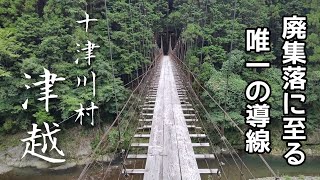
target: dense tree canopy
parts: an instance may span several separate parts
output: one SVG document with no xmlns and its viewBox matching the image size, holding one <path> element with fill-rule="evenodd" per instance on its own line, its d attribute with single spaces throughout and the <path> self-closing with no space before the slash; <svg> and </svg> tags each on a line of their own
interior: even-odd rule
<svg viewBox="0 0 320 180">
<path fill-rule="evenodd" d="M 227 110 L 234 119 L 240 124 L 244 123 L 244 108 L 246 103 L 244 95 L 244 90 L 248 82 L 257 79 L 262 79 L 270 83 L 272 90 L 272 97 L 268 100 L 272 107 L 272 125 L 275 129 L 281 122 L 280 118 L 282 114 L 282 84 L 281 59 L 283 42 L 281 38 L 282 26 L 282 16 L 295 14 L 308 16 L 308 24 L 307 55 L 309 59 L 308 68 L 307 110 L 309 130 L 319 128 L 320 88 L 319 84 L 320 74 L 320 5 L 318 0 L 294 0 L 290 1 L 276 0 L 225 0 L 221 1 L 199 0 L 175 0 L 170 8 L 167 1 L 145 0 L 132 1 L 116 0 L 105 1 L 101 0 L 65 0 L 61 1 L 53 0 L 14 0 L 10 1 L 0 0 L 0 132 L 8 133 L 27 128 L 31 122 L 59 122 L 73 114 L 75 109 L 79 108 L 79 103 L 88 104 L 92 99 L 96 102 L 100 109 L 98 115 L 102 122 L 107 122 L 115 116 L 116 108 L 126 99 L 130 89 L 123 87 L 126 83 L 140 74 L 145 65 L 150 63 L 151 50 L 160 33 L 167 31 L 173 32 L 187 44 L 188 48 L 186 62 L 202 83 L 219 102 L 226 105 Z M 44 67 L 61 77 L 65 77 L 66 81 L 55 84 L 54 93 L 60 96 L 57 100 L 51 101 L 49 114 L 44 109 L 44 103 L 37 100 L 40 95 L 40 88 L 32 88 L 28 90 L 23 86 L 40 80 L 39 75 L 43 74 Z M 271 31 L 271 52 L 259 54 L 245 53 L 245 29 L 259 27 L 268 27 Z M 84 60 L 77 67 L 74 63 L 75 59 L 85 54 L 77 53 L 76 43 L 85 44 L 89 38 L 101 47 L 95 53 L 96 57 L 91 67 L 87 66 Z M 93 99 L 91 89 L 86 87 L 76 87 L 77 76 L 88 74 L 94 70 L 97 75 L 97 96 Z M 273 67 L 261 71 L 246 69 L 243 65 L 247 60 L 264 61 L 270 61 Z M 201 98 L 218 123 L 224 121 L 223 114 L 217 110 L 217 106 L 207 98 L 207 94 L 203 92 Z M 85 12 L 99 21 L 90 25 L 89 33 L 85 32 L 84 26 L 80 25 L 75 21 L 83 19 Z M 29 107 L 27 111 L 22 109 L 21 104 L 29 97 Z M 32 75 L 32 80 L 24 79 L 24 72 Z M 117 77 L 113 81 L 113 74 Z M 89 80 L 88 86 L 92 85 Z"/>
<path fill-rule="evenodd" d="M 33 121 L 41 124 L 45 122 L 60 122 L 75 113 L 74 111 L 80 108 L 79 104 L 89 105 L 92 99 L 100 109 L 96 116 L 103 122 L 113 119 L 117 108 L 125 101 L 130 90 L 125 88 L 124 84 L 137 76 L 146 65 L 150 64 L 151 51 L 154 46 L 154 33 L 160 26 L 159 22 L 163 14 L 157 10 L 166 4 L 144 0 L 136 2 L 114 0 L 110 1 L 90 1 L 82 0 L 78 1 L 70 0 L 63 1 L 51 0 L 20 0 L 8 1 L 0 0 L 0 82 L 1 86 L 0 93 L 0 131 L 7 133 L 15 132 L 22 129 L 27 129 Z M 44 80 L 39 75 L 43 74 L 45 68 L 58 75 L 67 79 L 63 82 L 54 84 L 53 93 L 60 97 L 56 100 L 51 100 L 49 113 L 44 110 L 44 102 L 36 100 L 41 96 L 39 87 L 33 87 L 27 90 L 25 84 L 30 84 Z M 92 66 L 88 66 L 86 60 L 80 60 L 78 66 L 74 63 L 76 59 L 85 56 L 84 52 L 77 53 L 77 44 L 82 44 L 81 49 L 86 44 L 88 39 L 101 47 L 93 53 L 97 57 L 92 61 Z M 76 22 L 85 18 L 85 12 L 99 21 L 90 24 L 87 34 L 84 27 Z M 92 98 L 92 83 L 89 79 L 92 70 L 96 73 L 96 96 Z M 88 76 L 88 83 L 86 87 L 82 86 L 77 87 L 77 77 Z M 29 103 L 28 110 L 23 110 L 21 105 L 28 97 Z M 33 79 L 29 80 L 24 78 L 24 73 L 30 74 Z"/>
<path fill-rule="evenodd" d="M 175 1 L 175 7 L 167 20 L 173 29 L 178 31 L 182 40 L 187 46 L 187 56 L 185 60 L 191 69 L 198 77 L 201 82 L 209 91 L 218 102 L 225 107 L 233 119 L 239 124 L 244 124 L 245 108 L 246 101 L 244 95 L 246 85 L 253 80 L 261 79 L 268 82 L 271 86 L 272 90 L 272 94 L 268 101 L 272 107 L 271 112 L 272 120 L 271 128 L 280 130 L 281 126 L 281 117 L 283 113 L 282 106 L 283 92 L 282 88 L 283 84 L 281 69 L 282 65 L 281 61 L 283 41 L 281 38 L 282 28 L 282 17 L 297 14 L 301 16 L 307 16 L 308 20 L 308 34 L 307 45 L 308 67 L 307 104 L 308 122 L 309 133 L 318 128 L 320 120 L 317 116 L 320 107 L 319 104 L 320 96 L 319 91 L 319 25 L 320 20 L 319 9 L 319 1 L 313 0 L 274 1 L 262 0 L 241 0 L 235 1 L 231 0 L 217 1 L 184 1 Z M 271 32 L 271 52 L 258 54 L 245 52 L 245 28 L 268 27 Z M 223 114 L 211 100 L 205 92 L 202 92 L 202 98 L 215 120 L 220 123 L 224 121 Z M 244 61 L 271 61 L 272 67 L 264 70 L 250 69 L 244 68 Z M 232 126 L 227 122 L 227 128 Z"/>
</svg>

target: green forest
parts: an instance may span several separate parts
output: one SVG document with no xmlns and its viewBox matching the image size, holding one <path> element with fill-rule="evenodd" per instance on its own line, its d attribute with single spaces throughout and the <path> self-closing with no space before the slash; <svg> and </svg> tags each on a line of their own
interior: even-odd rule
<svg viewBox="0 0 320 180">
<path fill-rule="evenodd" d="M 168 1 L 148 0 L 76 0 L 0 0 L 0 133 L 7 136 L 29 130 L 32 123 L 43 124 L 43 122 L 60 122 L 67 119 L 74 114 L 74 110 L 79 109 L 79 104 L 89 105 L 93 100 L 100 109 L 95 115 L 96 126 L 106 125 L 112 122 L 135 86 L 126 84 L 142 74 L 151 62 L 152 50 L 161 44 L 160 37 L 164 39 L 164 49 L 168 48 L 168 34 L 172 34 L 172 47 L 179 37 L 189 46 L 184 60 L 203 85 L 220 104 L 224 106 L 229 114 L 238 124 L 245 128 L 244 121 L 246 100 L 244 92 L 247 85 L 252 80 L 261 79 L 269 83 L 272 89 L 272 94 L 268 101 L 272 107 L 271 112 L 271 125 L 267 127 L 274 133 L 272 140 L 278 140 L 282 131 L 283 99 L 281 61 L 283 40 L 281 39 L 282 27 L 282 17 L 294 14 L 308 17 L 308 33 L 306 53 L 308 57 L 307 90 L 307 134 L 319 133 L 320 84 L 320 0 L 224 0 L 220 1 L 206 0 L 182 0 Z M 258 54 L 245 52 L 245 28 L 268 27 L 271 32 L 271 52 Z M 41 81 L 39 75 L 43 74 L 43 67 L 67 80 L 55 83 L 53 92 L 60 97 L 50 101 L 49 112 L 45 111 L 44 102 L 36 100 L 42 95 L 38 87 L 26 89 L 25 85 Z M 236 131 L 225 119 L 223 114 L 205 92 L 200 92 L 201 99 L 218 125 L 224 126 L 229 137 L 235 144 L 239 135 L 231 135 Z M 77 43 L 84 44 L 89 39 L 101 47 L 94 52 L 96 57 L 89 68 L 84 60 L 75 66 L 74 61 L 85 54 L 77 52 Z M 92 82 L 88 81 L 87 87 L 76 87 L 77 77 L 85 74 L 89 75 L 92 70 L 97 74 L 96 85 L 96 96 L 92 98 Z M 270 61 L 272 68 L 260 71 L 244 68 L 245 61 Z M 84 27 L 76 22 L 85 18 L 85 12 L 99 21 L 90 24 L 87 34 Z M 73 119 L 64 123 L 66 128 L 79 126 Z M 29 100 L 28 110 L 24 110 L 20 105 L 28 98 Z M 90 128 L 90 118 L 85 118 L 83 127 Z M 32 79 L 25 79 L 24 73 L 31 75 Z M 280 145 L 273 141 L 274 146 Z"/>
</svg>

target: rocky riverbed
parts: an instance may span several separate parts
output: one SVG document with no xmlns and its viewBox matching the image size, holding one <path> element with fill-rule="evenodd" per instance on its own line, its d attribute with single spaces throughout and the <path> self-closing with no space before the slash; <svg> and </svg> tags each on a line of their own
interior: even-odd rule
<svg viewBox="0 0 320 180">
<path fill-rule="evenodd" d="M 68 132 L 74 135 L 72 136 L 65 134 L 58 138 L 59 147 L 64 151 L 65 157 L 58 155 L 54 150 L 50 151 L 51 145 L 52 144 L 48 144 L 48 148 L 45 155 L 49 157 L 56 158 L 62 158 L 67 160 L 63 163 L 54 164 L 45 161 L 37 157 L 27 154 L 23 159 L 22 157 L 25 151 L 25 144 L 19 143 L 21 144 L 11 147 L 9 147 L 4 150 L 0 151 L 0 174 L 6 173 L 10 171 L 14 168 L 20 168 L 31 167 L 39 169 L 43 169 L 60 170 L 71 168 L 79 165 L 83 165 L 87 163 L 88 157 L 92 152 L 92 148 L 91 143 L 94 139 L 96 135 L 94 130 L 84 133 L 78 128 L 73 129 Z M 105 155 L 98 157 L 99 161 L 106 162 L 110 161 L 114 158 L 109 155 Z M 41 146 L 36 152 L 41 153 Z"/>
<path fill-rule="evenodd" d="M 80 147 L 73 153 L 67 153 L 71 155 L 70 156 L 66 156 L 66 162 L 57 164 L 53 164 L 45 161 L 37 157 L 32 156 L 28 153 L 24 158 L 20 159 L 23 155 L 25 148 L 23 145 L 20 145 L 7 151 L 0 159 L 0 174 L 2 174 L 10 171 L 14 168 L 35 167 L 33 168 L 44 169 L 61 170 L 71 168 L 79 165 L 83 165 L 87 163 L 88 159 L 88 157 L 90 154 L 92 150 L 91 151 L 90 143 L 89 145 L 85 143 L 85 144 L 80 145 Z M 99 160 L 103 162 L 107 162 L 113 159 L 113 158 L 108 155 L 104 155 L 99 157 Z M 47 153 L 50 154 L 54 154 L 52 153 Z M 49 156 L 52 157 L 54 156 Z"/>
</svg>

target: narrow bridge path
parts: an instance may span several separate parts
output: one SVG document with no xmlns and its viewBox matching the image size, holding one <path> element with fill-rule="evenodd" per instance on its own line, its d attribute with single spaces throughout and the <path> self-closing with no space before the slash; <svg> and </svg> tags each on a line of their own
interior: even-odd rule
<svg viewBox="0 0 320 180">
<path fill-rule="evenodd" d="M 173 69 L 173 64 L 168 56 L 164 56 L 162 60 L 161 72 L 157 91 L 150 138 L 149 143 L 147 158 L 144 177 L 145 180 L 164 179 L 185 179 L 196 180 L 200 179 L 200 175 L 198 169 L 196 160 L 184 115 L 182 109 L 178 94 L 177 87 L 174 76 Z"/>
<path fill-rule="evenodd" d="M 140 121 L 151 124 L 140 127 L 137 130 L 143 130 L 148 129 L 150 133 L 135 134 L 134 138 L 148 138 L 148 143 L 132 143 L 131 146 L 141 148 L 148 148 L 147 154 L 128 154 L 127 159 L 146 159 L 146 163 L 144 169 L 126 169 L 126 173 L 131 174 L 143 174 L 144 180 L 201 180 L 200 174 L 221 174 L 218 169 L 198 169 L 197 159 L 215 159 L 214 154 L 195 154 L 194 148 L 205 148 L 210 147 L 210 143 L 200 143 L 207 138 L 207 134 L 197 134 L 196 131 L 203 132 L 201 127 L 194 125 L 190 125 L 190 123 L 195 124 L 198 120 L 194 110 L 187 96 L 187 90 L 181 80 L 176 68 L 176 63 L 168 56 L 163 56 L 159 63 L 160 63 L 156 73 L 156 78 L 153 83 L 149 88 L 149 92 L 146 96 L 146 100 L 142 110 L 142 118 Z"/>
<path fill-rule="evenodd" d="M 138 126 L 130 140 L 130 145 L 126 151 L 121 151 L 121 155 L 123 159 L 122 166 L 118 179 L 127 179 L 132 175 L 131 179 L 158 180 L 193 180 L 210 179 L 214 178 L 221 179 L 222 173 L 225 179 L 229 179 L 227 174 L 223 169 L 224 163 L 221 161 L 214 148 L 215 145 L 207 134 L 206 122 L 213 121 L 210 117 L 209 113 L 201 102 L 191 83 L 190 73 L 201 88 L 208 93 L 189 69 L 172 51 L 170 46 L 170 56 L 163 56 L 162 45 L 148 70 L 132 93 L 124 106 L 110 128 L 105 132 L 91 157 L 80 175 L 79 180 L 88 177 L 88 171 L 94 162 L 98 161 L 94 158 L 97 154 L 99 146 L 106 140 L 111 129 L 121 118 L 119 118 L 126 108 L 128 104 L 132 104 L 128 110 L 135 104 L 131 117 L 126 117 L 128 113 L 126 112 L 122 121 L 128 119 L 128 125 L 130 125 L 131 119 L 135 119 Z M 235 152 L 229 141 L 217 129 L 218 133 L 216 138 L 225 145 L 240 172 L 240 178 L 246 179 L 242 170 L 242 163 L 254 179 L 255 178 L 252 173 L 241 159 L 237 153 L 236 154 L 241 162 L 241 169 L 231 152 Z M 262 156 L 260 156 L 272 174 L 277 177 L 275 173 L 267 163 Z M 225 114 L 229 116 L 221 106 L 209 95 L 209 96 L 221 109 Z M 103 169 L 103 179 L 105 179 L 108 170 Z M 135 93 L 138 95 L 133 102 L 129 103 Z M 134 160 L 134 163 L 125 164 L 127 159 L 130 161 Z M 201 107 L 207 116 L 201 115 Z M 206 162 L 206 167 L 202 166 L 201 162 Z M 224 157 L 222 152 L 222 156 L 228 165 L 230 165 Z M 124 177 L 119 177 L 122 173 Z M 206 120 L 204 124 L 203 117 Z M 110 167 L 111 161 L 107 167 Z M 229 119 L 235 124 L 231 118 Z M 121 138 L 120 128 L 119 133 Z"/>
</svg>

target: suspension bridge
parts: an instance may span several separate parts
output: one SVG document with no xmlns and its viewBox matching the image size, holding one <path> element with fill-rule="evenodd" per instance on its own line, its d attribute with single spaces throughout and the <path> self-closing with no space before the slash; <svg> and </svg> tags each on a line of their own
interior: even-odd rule
<svg viewBox="0 0 320 180">
<path fill-rule="evenodd" d="M 240 179 L 255 179 L 254 175 L 246 165 L 231 144 L 211 117 L 192 86 L 192 82 L 197 83 L 199 87 L 206 91 L 204 87 L 200 84 L 196 77 L 188 68 L 181 59 L 185 59 L 186 46 L 182 41 L 178 40 L 173 50 L 170 38 L 168 55 L 163 55 L 163 43 L 161 39 L 161 48 L 155 48 L 153 52 L 152 61 L 146 72 L 136 79 L 137 85 L 114 121 L 101 137 L 100 141 L 93 152 L 88 158 L 88 162 L 81 173 L 78 179 L 109 179 L 109 175 L 115 172 L 119 173 L 118 179 L 171 180 L 175 180 L 179 179 L 184 180 L 216 179 L 232 179 L 228 174 L 239 172 Z M 114 162 L 121 162 L 121 168 L 116 169 L 112 169 L 112 165 L 113 161 L 106 163 L 101 162 L 98 157 L 101 152 L 109 146 L 108 140 L 110 132 L 117 128 L 119 140 L 113 153 Z M 243 136 L 243 131 L 232 119 L 213 97 L 209 94 L 210 99 L 214 101 L 229 120 L 240 132 Z M 212 126 L 216 134 L 216 141 L 210 138 L 207 129 L 208 125 Z M 235 163 L 236 172 L 226 172 L 223 166 Z M 259 155 L 272 176 L 277 177 L 273 170 L 265 160 L 262 155 Z M 221 148 L 220 154 L 216 151 L 217 140 Z M 225 157 L 224 154 L 229 154 L 232 160 L 232 162 Z M 129 141 L 124 142 L 124 137 L 130 135 Z M 205 162 L 205 167 L 199 164 L 199 160 Z M 127 133 L 130 128 L 134 129 L 131 133 Z"/>
</svg>

